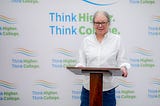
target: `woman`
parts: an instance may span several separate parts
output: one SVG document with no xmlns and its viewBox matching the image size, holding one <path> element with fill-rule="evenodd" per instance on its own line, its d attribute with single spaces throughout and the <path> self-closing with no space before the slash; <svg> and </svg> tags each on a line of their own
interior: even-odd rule
<svg viewBox="0 0 160 106">
<path fill-rule="evenodd" d="M 112 34 L 108 32 L 109 28 L 110 22 L 109 14 L 107 12 L 103 11 L 98 11 L 94 14 L 93 19 L 93 26 L 95 30 L 95 35 L 91 35 L 86 37 L 83 41 L 81 46 L 79 50 L 79 63 L 75 66 L 80 67 L 84 67 L 82 66 L 89 67 L 120 67 L 121 70 L 123 74 L 123 77 L 127 77 L 128 74 L 127 69 L 131 68 L 130 67 L 130 65 L 127 61 L 123 47 L 121 45 L 120 36 L 116 35 L 112 35 Z M 112 74 L 104 74 L 103 77 L 103 106 L 116 106 L 115 89 L 118 85 L 114 79 L 111 75 Z M 84 80 L 84 84 L 82 89 L 81 98 L 81 105 L 79 106 L 89 106 L 89 76 L 85 76 Z"/>
</svg>

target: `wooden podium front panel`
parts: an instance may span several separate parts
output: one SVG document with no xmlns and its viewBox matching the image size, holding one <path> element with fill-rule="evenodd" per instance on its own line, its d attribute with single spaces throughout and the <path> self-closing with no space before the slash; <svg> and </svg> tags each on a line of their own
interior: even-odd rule
<svg viewBox="0 0 160 106">
<path fill-rule="evenodd" d="M 102 86 L 103 87 L 102 83 L 103 85 L 103 73 L 90 73 L 90 106 L 102 106 L 102 88 L 103 90 Z"/>
<path fill-rule="evenodd" d="M 102 91 L 103 93 L 103 73 L 108 73 L 108 72 L 112 74 L 112 76 L 122 76 L 122 71 L 120 71 L 120 68 L 106 68 L 90 67 L 67 67 L 67 69 L 68 69 L 72 72 L 78 75 L 83 75 L 88 74 L 86 75 L 90 74 L 90 99 L 89 103 L 90 101 L 90 106 L 102 106 L 103 104 L 102 99 L 103 101 L 102 93 L 103 95 Z"/>
</svg>

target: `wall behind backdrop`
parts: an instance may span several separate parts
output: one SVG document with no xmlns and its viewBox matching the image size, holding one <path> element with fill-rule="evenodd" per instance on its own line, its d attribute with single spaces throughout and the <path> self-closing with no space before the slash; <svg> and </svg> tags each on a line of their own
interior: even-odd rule
<svg viewBox="0 0 160 106">
<path fill-rule="evenodd" d="M 95 33 L 92 27 L 92 16 L 95 11 L 100 10 L 105 10 L 110 14 L 111 22 L 110 32 L 117 35 L 120 35 L 128 52 L 129 61 L 132 67 L 129 71 L 129 76 L 125 78 L 118 77 L 120 86 L 116 90 L 117 106 L 136 106 L 160 106 L 160 57 L 159 52 L 160 48 L 159 44 L 160 40 L 160 0 L 69 0 L 71 1 L 63 0 L 1 0 L 0 3 L 0 106 L 11 106 L 9 105 L 19 106 L 79 106 L 80 102 L 80 96 L 82 84 L 82 76 L 78 76 L 65 69 L 66 66 L 73 66 L 76 64 L 77 60 L 78 49 L 83 38 Z"/>
</svg>

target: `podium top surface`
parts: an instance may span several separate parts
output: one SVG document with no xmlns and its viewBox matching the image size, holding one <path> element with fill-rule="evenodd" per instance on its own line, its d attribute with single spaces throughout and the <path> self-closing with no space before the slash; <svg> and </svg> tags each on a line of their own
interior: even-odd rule
<svg viewBox="0 0 160 106">
<path fill-rule="evenodd" d="M 108 68 L 94 67 L 66 67 L 66 68 L 75 74 L 79 75 L 83 75 L 87 73 L 108 73 L 106 72 L 112 73 L 113 76 L 122 76 L 122 71 L 120 71 L 120 68 Z"/>
<path fill-rule="evenodd" d="M 106 68 L 102 67 L 104 68 L 96 67 L 68 67 L 66 68 L 70 70 L 71 69 L 77 69 L 82 70 L 86 71 L 84 70 L 88 71 L 86 70 L 91 71 L 103 71 L 116 70 L 120 70 L 120 68 Z"/>
</svg>

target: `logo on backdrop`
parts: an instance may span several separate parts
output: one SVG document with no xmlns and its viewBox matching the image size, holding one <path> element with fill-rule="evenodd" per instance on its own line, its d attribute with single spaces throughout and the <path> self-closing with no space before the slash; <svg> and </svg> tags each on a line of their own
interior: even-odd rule
<svg viewBox="0 0 160 106">
<path fill-rule="evenodd" d="M 83 84 L 83 80 L 81 79 L 75 79 L 72 84 L 72 85 L 74 89 L 72 91 L 72 99 L 75 100 L 80 100 L 81 89 Z"/>
<path fill-rule="evenodd" d="M 148 35 L 150 36 L 154 36 L 152 37 L 158 36 L 156 37 L 160 36 L 160 25 L 159 27 L 160 21 L 160 16 L 153 16 L 152 18 L 152 22 L 148 27 Z"/>
<path fill-rule="evenodd" d="M 156 66 L 154 62 L 154 59 L 152 57 L 153 55 L 151 50 L 143 48 L 138 47 L 133 49 L 135 50 L 133 52 L 136 56 L 137 57 L 132 57 L 129 59 L 132 67 L 139 68 L 152 68 Z M 139 54 L 140 57 L 138 57 Z"/>
<path fill-rule="evenodd" d="M 35 80 L 33 87 L 34 85 L 34 90 L 32 92 L 32 99 L 36 101 L 39 100 L 37 101 L 44 100 L 53 100 L 51 101 L 59 100 L 58 92 L 56 91 L 57 87 L 57 84 L 55 83 L 50 82 L 43 80 L 37 80 L 36 82 Z M 40 90 L 41 89 L 43 90 Z"/>
<path fill-rule="evenodd" d="M 136 99 L 135 91 L 133 89 L 134 86 L 132 82 L 129 82 L 125 80 L 121 79 L 118 80 L 119 82 L 120 87 L 125 88 L 120 90 L 120 89 L 119 87 L 116 91 L 116 98 L 119 99 Z"/>
<path fill-rule="evenodd" d="M 72 13 L 56 12 L 51 12 L 49 13 L 51 25 L 49 26 L 50 32 L 52 36 L 59 35 L 63 36 L 68 35 L 76 36 L 77 35 L 88 35 L 95 34 L 95 33 L 94 29 L 92 25 L 93 23 L 92 24 L 93 15 L 89 13 Z M 112 33 L 115 34 L 120 34 L 120 33 L 116 27 L 112 27 L 108 30 Z M 110 15 L 111 22 L 115 22 L 114 16 L 112 15 Z M 86 25 L 83 24 L 85 23 Z"/>
<path fill-rule="evenodd" d="M 74 57 L 74 53 L 73 55 L 72 51 L 62 48 L 57 48 L 57 53 L 60 54 L 70 57 Z"/>
<path fill-rule="evenodd" d="M 155 1 L 157 0 L 130 0 L 128 1 L 132 4 L 150 4 L 151 5 L 157 3 Z"/>
<path fill-rule="evenodd" d="M 26 3 L 29 4 L 27 3 L 31 4 L 35 4 L 39 3 L 39 0 L 11 0 L 11 2 L 16 3 Z"/>
<path fill-rule="evenodd" d="M 55 52 L 57 55 L 64 56 L 64 58 L 55 58 L 55 55 L 53 59 L 52 57 L 52 67 L 55 68 L 65 68 L 67 66 L 75 66 L 77 62 L 77 59 L 76 61 L 74 53 L 70 50 L 68 50 L 64 48 L 57 48 Z"/>
<path fill-rule="evenodd" d="M 0 14 L 0 37 L 4 36 L 5 37 L 15 37 L 19 36 L 19 34 L 16 25 L 15 27 L 16 22 L 17 21 L 13 18 L 8 17 Z"/>
<path fill-rule="evenodd" d="M 20 100 L 18 93 L 16 90 L 16 88 L 15 84 L 7 81 L 1 80 L 0 81 L 0 90 L 1 88 L 0 93 L 0 101 L 15 101 Z"/>
<path fill-rule="evenodd" d="M 15 49 L 15 57 L 11 59 L 11 64 L 12 68 L 21 69 L 25 68 L 26 69 L 36 69 L 40 67 L 38 63 L 38 59 L 37 61 L 35 52 L 32 51 L 24 48 L 19 48 Z"/>
<path fill-rule="evenodd" d="M 106 0 L 108 1 L 104 0 L 97 0 L 99 1 L 95 0 L 81 0 L 89 4 L 97 6 L 109 6 L 117 3 L 118 0 Z"/>
<path fill-rule="evenodd" d="M 153 99 L 158 99 L 156 98 L 160 99 L 160 78 L 153 78 L 151 81 L 151 86 L 154 88 L 149 88 L 148 91 L 148 98 Z"/>
</svg>

